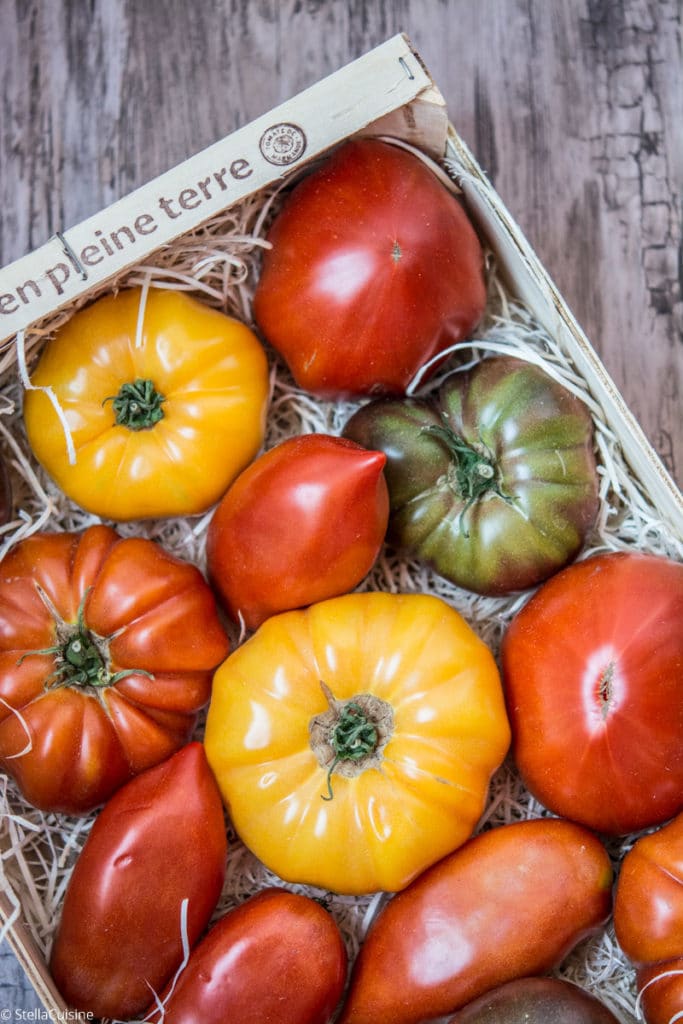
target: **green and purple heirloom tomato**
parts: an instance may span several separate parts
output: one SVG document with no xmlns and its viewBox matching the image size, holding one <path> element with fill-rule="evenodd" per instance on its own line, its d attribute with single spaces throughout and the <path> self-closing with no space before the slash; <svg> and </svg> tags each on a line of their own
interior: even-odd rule
<svg viewBox="0 0 683 1024">
<path fill-rule="evenodd" d="M 481 594 L 498 595 L 534 586 L 576 558 L 595 519 L 598 507 L 598 482 L 593 445 L 593 423 L 588 409 L 580 399 L 533 364 L 508 356 L 488 358 L 445 379 L 436 402 L 414 399 L 381 399 L 362 406 L 348 421 L 343 435 L 388 456 L 385 470 L 391 501 L 388 541 L 431 565 L 437 573 L 458 585 Z"/>
</svg>

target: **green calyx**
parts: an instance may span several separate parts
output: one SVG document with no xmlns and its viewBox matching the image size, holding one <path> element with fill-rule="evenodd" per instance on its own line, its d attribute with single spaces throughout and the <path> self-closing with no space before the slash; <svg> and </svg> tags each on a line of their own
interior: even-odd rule
<svg viewBox="0 0 683 1024">
<path fill-rule="evenodd" d="M 79 608 L 76 623 L 68 623 L 59 618 L 41 588 L 38 588 L 40 595 L 47 604 L 56 620 L 56 643 L 50 647 L 26 652 L 18 661 L 19 666 L 27 657 L 50 655 L 54 657 L 55 668 L 45 681 L 45 689 L 67 686 L 73 687 L 103 689 L 132 674 L 140 674 L 152 677 L 145 670 L 127 669 L 112 673 L 109 668 L 108 640 L 97 635 L 85 625 L 84 608 L 88 593 L 84 597 Z"/>
<path fill-rule="evenodd" d="M 111 400 L 116 424 L 134 431 L 149 429 L 162 419 L 164 415 L 162 406 L 166 398 L 157 391 L 151 379 L 138 378 L 133 382 L 127 382 L 122 385 L 117 395 L 106 398 L 103 404 Z"/>
<path fill-rule="evenodd" d="M 500 489 L 498 470 L 492 455 L 483 452 L 467 442 L 447 425 L 432 425 L 424 428 L 423 432 L 435 437 L 445 446 L 452 460 L 453 472 L 449 476 L 449 482 L 455 489 L 465 503 L 460 516 L 460 528 L 463 535 L 467 535 L 464 518 L 471 507 L 487 493 L 492 492 L 506 501 L 510 500 Z"/>
<path fill-rule="evenodd" d="M 337 724 L 332 731 L 330 741 L 335 756 L 329 768 L 327 777 L 328 793 L 322 798 L 330 801 L 333 797 L 331 785 L 331 776 L 340 761 L 357 762 L 375 752 L 379 741 L 379 734 L 376 726 L 357 702 L 349 701 L 342 710 Z"/>
<path fill-rule="evenodd" d="M 393 712 L 389 704 L 381 698 L 369 693 L 361 693 L 351 699 L 338 701 L 323 681 L 321 686 L 329 705 L 328 710 L 312 718 L 309 727 L 311 748 L 321 766 L 326 770 L 327 793 L 320 796 L 327 801 L 333 800 L 332 776 L 335 772 L 348 779 L 352 778 L 369 769 L 380 769 L 385 748 L 393 733 L 394 725 Z"/>
</svg>

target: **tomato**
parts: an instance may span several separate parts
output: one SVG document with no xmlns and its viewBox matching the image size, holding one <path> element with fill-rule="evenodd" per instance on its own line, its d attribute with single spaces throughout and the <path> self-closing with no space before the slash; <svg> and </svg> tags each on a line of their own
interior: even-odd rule
<svg viewBox="0 0 683 1024">
<path fill-rule="evenodd" d="M 531 977 L 510 981 L 481 996 L 462 1009 L 450 1020 L 448 1024 L 551 1024 L 620 1024 L 616 1016 L 594 996 L 573 983 L 558 978 L 542 977 Z"/>
<path fill-rule="evenodd" d="M 227 843 L 221 800 L 200 743 L 193 743 L 131 781 L 114 795 L 95 821 L 70 878 L 51 955 L 50 970 L 61 993 L 71 1006 L 104 1017 L 126 1019 L 143 1011 L 183 962 L 183 904 L 186 900 L 186 939 L 192 946 L 204 930 L 220 896 L 225 874 Z"/>
<path fill-rule="evenodd" d="M 646 1018 L 649 1024 L 667 1024 L 673 1012 L 683 1010 L 683 812 L 654 833 L 643 835 L 637 840 L 622 861 L 615 893 L 614 922 L 616 937 L 624 952 L 639 966 L 638 981 Z"/>
<path fill-rule="evenodd" d="M 503 642 L 502 661 L 509 713 L 513 732 L 513 754 L 526 785 L 547 808 L 607 834 L 627 834 L 665 821 L 683 807 L 683 631 L 683 565 L 664 558 L 633 552 L 601 554 L 570 566 L 544 584 L 512 621 Z"/>
<path fill-rule="evenodd" d="M 683 955 L 683 812 L 669 823 L 653 833 L 640 837 L 626 855 L 621 865 L 615 897 L 614 921 L 617 939 L 628 956 L 638 964 L 663 960 Z"/>
<path fill-rule="evenodd" d="M 341 996 L 346 977 L 347 955 L 340 932 L 332 917 L 315 900 L 278 888 L 262 891 L 222 917 L 193 952 L 164 1006 L 163 1024 L 261 1024 L 327 1024 Z"/>
<path fill-rule="evenodd" d="M 222 665 L 215 675 L 205 734 L 206 751 L 237 831 L 254 853 L 283 880 L 307 883 L 338 892 L 359 893 L 401 889 L 422 870 L 468 838 L 482 813 L 490 776 L 506 754 L 509 736 L 498 672 L 491 652 L 456 612 L 437 597 L 366 592 L 346 595 L 272 617 Z"/>
<path fill-rule="evenodd" d="M 197 568 L 170 555 L 153 541 L 139 538 L 123 538 L 103 524 L 78 533 L 35 534 L 19 543 L 0 564 L 0 763 L 14 777 L 27 800 L 38 808 L 81 814 L 99 805 L 132 776 L 164 759 L 190 739 L 198 711 L 208 702 L 213 668 L 228 654 L 228 640 L 218 617 L 213 594 Z"/>
<path fill-rule="evenodd" d="M 274 613 L 296 608 L 352 590 L 370 570 L 380 550 L 386 531 L 389 507 L 387 489 L 382 470 L 386 460 L 383 453 L 367 451 L 349 441 L 323 434 L 310 434 L 290 439 L 276 446 L 243 471 L 221 501 L 211 521 L 207 538 L 208 574 L 231 615 L 253 629 Z"/>
<path fill-rule="evenodd" d="M 663 962 L 645 965 L 639 968 L 636 973 L 637 986 L 641 997 L 641 1004 L 647 1024 L 671 1024 L 682 1019 L 683 1005 L 683 956 Z"/>
<path fill-rule="evenodd" d="M 268 369 L 265 354 L 255 335 L 244 325 L 178 291 L 151 290 L 145 300 L 141 346 L 136 343 L 142 292 L 133 289 L 105 296 L 74 315 L 46 346 L 32 375 L 32 384 L 43 390 L 27 390 L 24 401 L 25 426 L 33 453 L 69 498 L 88 511 L 115 520 L 197 514 L 206 511 L 220 497 L 240 470 L 255 456 L 263 440 L 268 392 Z M 45 389 L 49 387 L 62 408 L 76 452 L 71 463 L 64 429 Z"/>
<path fill-rule="evenodd" d="M 390 398 L 369 403 L 351 416 L 343 434 L 367 447 L 387 453 L 386 473 L 391 505 L 388 539 L 399 547 L 431 565 L 441 576 L 471 591 L 489 595 L 503 594 L 535 585 L 576 557 L 598 510 L 598 488 L 591 416 L 583 403 L 537 367 L 509 356 L 483 359 L 470 370 L 448 376 L 436 402 Z"/>
<path fill-rule="evenodd" d="M 504 825 L 479 834 L 419 877 L 407 889 L 393 898 L 374 920 L 355 963 L 349 993 L 338 1024 L 372 1024 L 387 1020 L 394 1024 L 417 1024 L 456 1010 L 492 988 L 519 977 L 543 973 L 560 963 L 577 942 L 600 927 L 610 915 L 612 872 L 608 853 L 597 838 L 582 827 L 561 819 L 536 819 Z"/>
<path fill-rule="evenodd" d="M 254 299 L 254 314 L 268 341 L 283 355 L 300 387 L 327 396 L 386 392 L 402 394 L 421 366 L 438 353 L 468 336 L 482 316 L 486 299 L 482 246 L 461 204 L 420 158 L 388 142 L 364 139 L 347 142 L 293 189 L 271 228 Z"/>
</svg>

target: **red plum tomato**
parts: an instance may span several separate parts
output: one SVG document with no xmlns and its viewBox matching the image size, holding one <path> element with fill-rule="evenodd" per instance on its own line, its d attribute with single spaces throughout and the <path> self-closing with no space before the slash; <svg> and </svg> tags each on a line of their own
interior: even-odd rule
<svg viewBox="0 0 683 1024">
<path fill-rule="evenodd" d="M 273 222 L 254 299 L 254 315 L 266 339 L 283 355 L 300 387 L 325 396 L 360 394 L 403 393 L 421 366 L 444 349 L 466 338 L 481 318 L 486 300 L 483 252 L 479 239 L 459 200 L 421 158 L 389 142 L 367 139 L 348 141 L 293 189 Z"/>
<path fill-rule="evenodd" d="M 309 434 L 292 438 L 271 449 L 244 470 L 220 502 L 211 521 L 207 539 L 208 573 L 229 614 L 253 630 L 273 614 L 301 607 L 351 591 L 368 573 L 379 554 L 387 526 L 389 506 L 384 472 L 385 454 L 367 451 L 349 440 L 322 434 Z"/>
<path fill-rule="evenodd" d="M 683 807 L 683 564 L 658 556 L 632 552 L 615 552 L 593 556 L 564 569 L 541 587 L 511 622 L 503 641 L 502 662 L 507 704 L 513 733 L 513 755 L 528 789 L 550 810 L 606 834 L 627 834 L 664 822 Z"/>
<path fill-rule="evenodd" d="M 219 919 L 192 953 L 164 1005 L 163 1024 L 262 1024 L 327 1024 L 341 996 L 346 977 L 347 955 L 339 929 L 330 914 L 315 900 L 277 887 L 262 891 Z"/>
<path fill-rule="evenodd" d="M 227 840 L 221 799 L 200 743 L 190 743 L 161 764 L 139 775 L 116 793 L 97 817 L 70 879 L 51 956 L 50 969 L 60 991 L 70 1005 L 99 1017 L 126 1019 L 142 1013 L 149 1005 L 155 992 L 160 993 L 183 960 L 183 904 L 186 900 L 186 937 L 191 946 L 198 940 L 217 904 L 225 874 Z"/>
<path fill-rule="evenodd" d="M 571 822 L 554 818 L 542 818 L 505 825 L 482 832 L 417 878 L 410 886 L 391 900 L 373 922 L 354 965 L 349 992 L 339 1024 L 372 1024 L 386 1020 L 396 1024 L 418 1024 L 460 1009 L 489 990 L 517 978 L 545 973 L 558 965 L 579 941 L 601 927 L 609 917 L 611 906 L 612 867 L 605 847 L 591 832 Z"/>
</svg>

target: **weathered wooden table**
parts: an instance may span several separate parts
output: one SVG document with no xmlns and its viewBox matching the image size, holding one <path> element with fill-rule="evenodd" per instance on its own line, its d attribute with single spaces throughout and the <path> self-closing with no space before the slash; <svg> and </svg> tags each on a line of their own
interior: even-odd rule
<svg viewBox="0 0 683 1024">
<path fill-rule="evenodd" d="M 2 79 L 0 134 L 0 264 L 7 263 L 246 122 L 400 30 L 410 35 L 448 101 L 451 119 L 475 153 L 556 282 L 650 440 L 679 484 L 683 481 L 683 303 L 681 295 L 681 184 L 683 177 L 683 81 L 680 42 L 683 12 L 678 0 L 200 0 L 0 0 L 0 72 Z M 0 1020 L 19 1020 L 39 1004 L 10 952 L 0 947 Z"/>
</svg>

